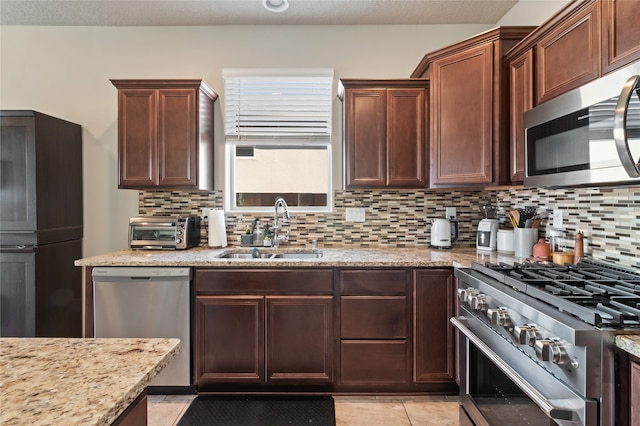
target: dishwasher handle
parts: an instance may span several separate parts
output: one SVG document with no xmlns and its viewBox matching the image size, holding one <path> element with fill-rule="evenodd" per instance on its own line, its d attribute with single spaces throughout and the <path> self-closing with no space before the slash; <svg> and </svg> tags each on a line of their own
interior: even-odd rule
<svg viewBox="0 0 640 426">
<path fill-rule="evenodd" d="M 192 276 L 191 268 L 169 267 L 94 267 L 92 271 L 92 278 L 94 282 L 109 282 L 146 281 L 178 281 L 176 282 L 190 281 Z"/>
</svg>

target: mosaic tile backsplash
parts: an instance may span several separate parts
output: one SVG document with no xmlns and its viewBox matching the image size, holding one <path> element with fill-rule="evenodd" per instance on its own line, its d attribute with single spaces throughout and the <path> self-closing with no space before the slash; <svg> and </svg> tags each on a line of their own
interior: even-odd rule
<svg viewBox="0 0 640 426">
<path fill-rule="evenodd" d="M 429 243 L 430 218 L 445 217 L 445 207 L 456 207 L 456 215 L 459 225 L 459 240 L 453 247 L 475 247 L 476 226 L 481 218 L 479 206 L 485 204 L 497 205 L 502 227 L 509 227 L 506 213 L 512 208 L 535 206 L 539 212 L 550 212 L 554 209 L 563 209 L 564 224 L 569 246 L 577 230 L 585 233 L 585 254 L 594 258 L 640 268 L 640 187 L 620 187 L 549 189 L 513 187 L 487 190 L 382 190 L 336 191 L 334 195 L 334 213 L 305 213 L 293 214 L 289 229 L 290 240 L 284 244 L 291 246 L 309 246 L 312 240 L 317 240 L 319 247 L 342 247 L 347 246 L 370 247 L 427 247 Z M 139 214 L 149 216 L 201 214 L 202 207 L 223 208 L 223 192 L 183 191 L 141 191 L 139 197 Z M 227 237 L 229 246 L 240 246 L 240 237 L 256 217 L 263 223 L 273 223 L 273 214 L 236 214 L 226 213 Z M 345 222 L 346 207 L 365 207 L 366 222 Z M 545 236 L 545 228 L 551 224 L 551 218 L 541 223 L 540 235 Z M 203 229 L 202 245 L 207 242 Z"/>
</svg>

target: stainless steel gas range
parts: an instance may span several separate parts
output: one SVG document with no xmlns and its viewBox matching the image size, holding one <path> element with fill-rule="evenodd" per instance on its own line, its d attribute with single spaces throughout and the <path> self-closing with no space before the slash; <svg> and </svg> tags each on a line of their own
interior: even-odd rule
<svg viewBox="0 0 640 426">
<path fill-rule="evenodd" d="M 611 425 L 615 425 L 615 361 L 613 343 L 616 332 L 640 331 L 640 272 L 586 259 L 576 265 L 557 265 L 549 263 L 482 264 L 474 263 L 471 268 L 456 269 L 455 275 L 459 280 L 459 316 L 450 320 L 459 331 L 459 358 L 461 409 L 461 425 L 470 425 Z"/>
</svg>

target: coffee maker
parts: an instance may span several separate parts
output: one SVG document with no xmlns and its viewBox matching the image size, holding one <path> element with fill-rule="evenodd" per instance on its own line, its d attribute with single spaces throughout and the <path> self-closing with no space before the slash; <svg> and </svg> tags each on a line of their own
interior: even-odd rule
<svg viewBox="0 0 640 426">
<path fill-rule="evenodd" d="M 497 250 L 497 236 L 499 225 L 499 220 L 495 218 L 496 214 L 496 209 L 494 206 L 484 205 L 480 207 L 482 218 L 478 225 L 476 241 L 476 248 L 480 251 L 493 251 Z"/>
</svg>

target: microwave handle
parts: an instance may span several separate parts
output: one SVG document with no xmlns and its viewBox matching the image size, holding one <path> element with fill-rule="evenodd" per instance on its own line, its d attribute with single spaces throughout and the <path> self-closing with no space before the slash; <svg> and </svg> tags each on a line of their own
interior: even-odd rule
<svg viewBox="0 0 640 426">
<path fill-rule="evenodd" d="M 463 317 L 452 317 L 450 320 L 451 324 L 456 328 L 488 358 L 534 402 L 549 418 L 559 420 L 576 421 L 579 417 L 575 412 L 569 409 L 556 407 L 543 396 L 539 391 L 532 387 L 510 366 L 506 363 L 488 346 L 479 338 L 465 325 Z"/>
<path fill-rule="evenodd" d="M 640 161 L 636 162 L 629 148 L 626 132 L 626 123 L 628 106 L 631 98 L 635 90 L 639 88 L 640 79 L 640 75 L 636 75 L 629 78 L 625 84 L 619 98 L 615 109 L 613 125 L 613 135 L 617 151 L 623 166 L 629 176 L 635 178 L 640 177 Z"/>
</svg>

